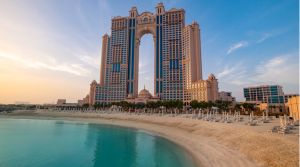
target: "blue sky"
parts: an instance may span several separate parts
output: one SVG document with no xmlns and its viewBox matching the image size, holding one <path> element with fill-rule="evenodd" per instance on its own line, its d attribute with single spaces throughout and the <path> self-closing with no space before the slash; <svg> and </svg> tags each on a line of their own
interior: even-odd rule
<svg viewBox="0 0 300 167">
<path fill-rule="evenodd" d="M 128 11 L 135 5 L 140 13 L 147 11 L 155 13 L 155 7 L 159 1 L 134 1 L 96 0 L 92 1 L 76 0 L 72 1 L 66 0 L 9 0 L 0 0 L 0 93 L 0 103 L 14 103 L 14 101 L 28 101 L 32 103 L 49 103 L 61 98 L 65 99 L 69 102 L 75 102 L 85 96 L 89 90 L 89 85 L 93 79 L 99 80 L 102 36 L 106 33 L 110 34 L 110 20 L 116 16 L 128 16 Z M 243 101 L 243 87 L 249 86 L 278 84 L 282 86 L 284 93 L 299 93 L 299 2 L 295 0 L 288 0 L 282 1 L 274 0 L 228 1 L 212 1 L 168 0 L 163 2 L 166 10 L 173 8 L 183 8 L 186 12 L 186 26 L 196 20 L 200 26 L 202 47 L 203 76 L 205 80 L 211 72 L 215 74 L 219 82 L 219 91 L 231 91 L 238 101 Z M 139 90 L 145 85 L 153 94 L 153 73 L 154 59 L 152 34 L 142 36 L 140 49 Z"/>
</svg>

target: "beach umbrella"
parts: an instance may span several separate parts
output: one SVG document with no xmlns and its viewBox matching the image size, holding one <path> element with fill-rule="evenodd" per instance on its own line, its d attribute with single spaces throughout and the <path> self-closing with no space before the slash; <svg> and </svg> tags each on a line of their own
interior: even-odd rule
<svg viewBox="0 0 300 167">
<path fill-rule="evenodd" d="M 294 123 L 298 122 L 297 121 L 296 116 L 296 111 L 294 114 Z"/>
<path fill-rule="evenodd" d="M 284 116 L 284 125 L 287 126 L 287 117 L 285 113 Z"/>
<path fill-rule="evenodd" d="M 280 116 L 280 126 L 283 127 L 283 123 L 282 118 L 284 117 Z"/>
<path fill-rule="evenodd" d="M 265 116 L 263 111 L 263 120 L 265 120 Z"/>
</svg>

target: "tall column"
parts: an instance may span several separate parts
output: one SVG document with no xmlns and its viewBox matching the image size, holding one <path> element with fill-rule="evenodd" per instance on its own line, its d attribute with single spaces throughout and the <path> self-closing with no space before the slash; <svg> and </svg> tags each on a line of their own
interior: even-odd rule
<svg viewBox="0 0 300 167">
<path fill-rule="evenodd" d="M 195 62 L 196 64 L 196 79 L 197 81 L 202 79 L 202 67 L 201 48 L 200 33 L 199 24 L 198 24 L 195 22 L 193 23 L 194 27 L 194 32 L 195 52 L 196 60 L 195 58 L 196 62 Z"/>
<path fill-rule="evenodd" d="M 105 86 L 106 69 L 106 67 L 107 54 L 108 44 L 108 36 L 106 33 L 102 38 L 102 46 L 101 59 L 100 74 L 100 84 L 101 86 Z"/>
<path fill-rule="evenodd" d="M 135 56 L 134 63 L 134 81 L 133 92 L 134 98 L 137 98 L 138 96 L 138 84 L 139 68 L 139 50 L 140 40 L 136 38 L 135 41 L 135 53 L 133 54 L 135 54 L 134 58 Z"/>
<path fill-rule="evenodd" d="M 158 94 L 156 92 L 156 56 L 159 56 L 157 55 L 156 54 L 156 37 L 157 36 L 153 35 L 154 47 L 154 95 Z"/>
</svg>

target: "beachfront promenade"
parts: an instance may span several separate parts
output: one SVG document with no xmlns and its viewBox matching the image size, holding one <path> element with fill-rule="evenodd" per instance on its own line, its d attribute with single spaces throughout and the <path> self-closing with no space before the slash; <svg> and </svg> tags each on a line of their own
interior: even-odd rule
<svg viewBox="0 0 300 167">
<path fill-rule="evenodd" d="M 299 137 L 295 135 L 300 133 L 297 125 L 290 129 L 293 133 L 285 134 L 271 133 L 266 131 L 279 126 L 278 131 L 281 128 L 289 126 L 294 122 L 277 118 L 264 116 L 246 115 L 240 115 L 239 112 L 225 113 L 213 111 L 207 112 L 194 112 L 179 114 L 176 110 L 166 113 L 166 109 L 158 110 L 148 110 L 144 109 L 134 110 L 130 113 L 124 112 L 121 108 L 92 110 L 64 110 L 57 108 L 49 110 L 24 111 L 16 112 L 12 114 L 2 114 L 0 117 L 5 117 L 38 119 L 56 119 L 80 121 L 95 123 L 100 123 L 116 125 L 141 129 L 149 131 L 166 138 L 175 143 L 181 146 L 191 153 L 201 166 L 299 166 Z M 255 124 L 251 127 L 250 123 Z M 267 121 L 269 123 L 262 123 Z"/>
</svg>

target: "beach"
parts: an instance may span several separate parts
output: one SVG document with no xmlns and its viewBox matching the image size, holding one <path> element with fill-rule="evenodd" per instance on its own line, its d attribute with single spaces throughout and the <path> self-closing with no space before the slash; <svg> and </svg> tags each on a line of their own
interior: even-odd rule
<svg viewBox="0 0 300 167">
<path fill-rule="evenodd" d="M 242 125 L 243 122 L 225 123 L 214 122 L 185 118 L 181 115 L 175 117 L 150 115 L 152 116 L 140 115 L 112 114 L 86 113 L 52 112 L 41 110 L 33 110 L 31 111 L 21 110 L 8 114 L 0 114 L 0 118 L 38 119 L 68 120 L 115 125 L 145 130 L 167 139 L 177 144 L 189 152 L 193 156 L 195 160 L 201 167 L 212 166 L 234 166 L 238 167 L 243 166 L 287 166 L 291 167 L 295 166 L 299 166 L 299 137 L 295 135 L 299 133 L 299 127 L 296 127 L 292 134 L 287 134 L 267 133 L 267 130 L 280 125 L 279 119 L 275 118 L 269 123 L 261 123 L 257 126 L 250 126 Z M 247 118 L 244 122 L 248 122 Z"/>
</svg>

